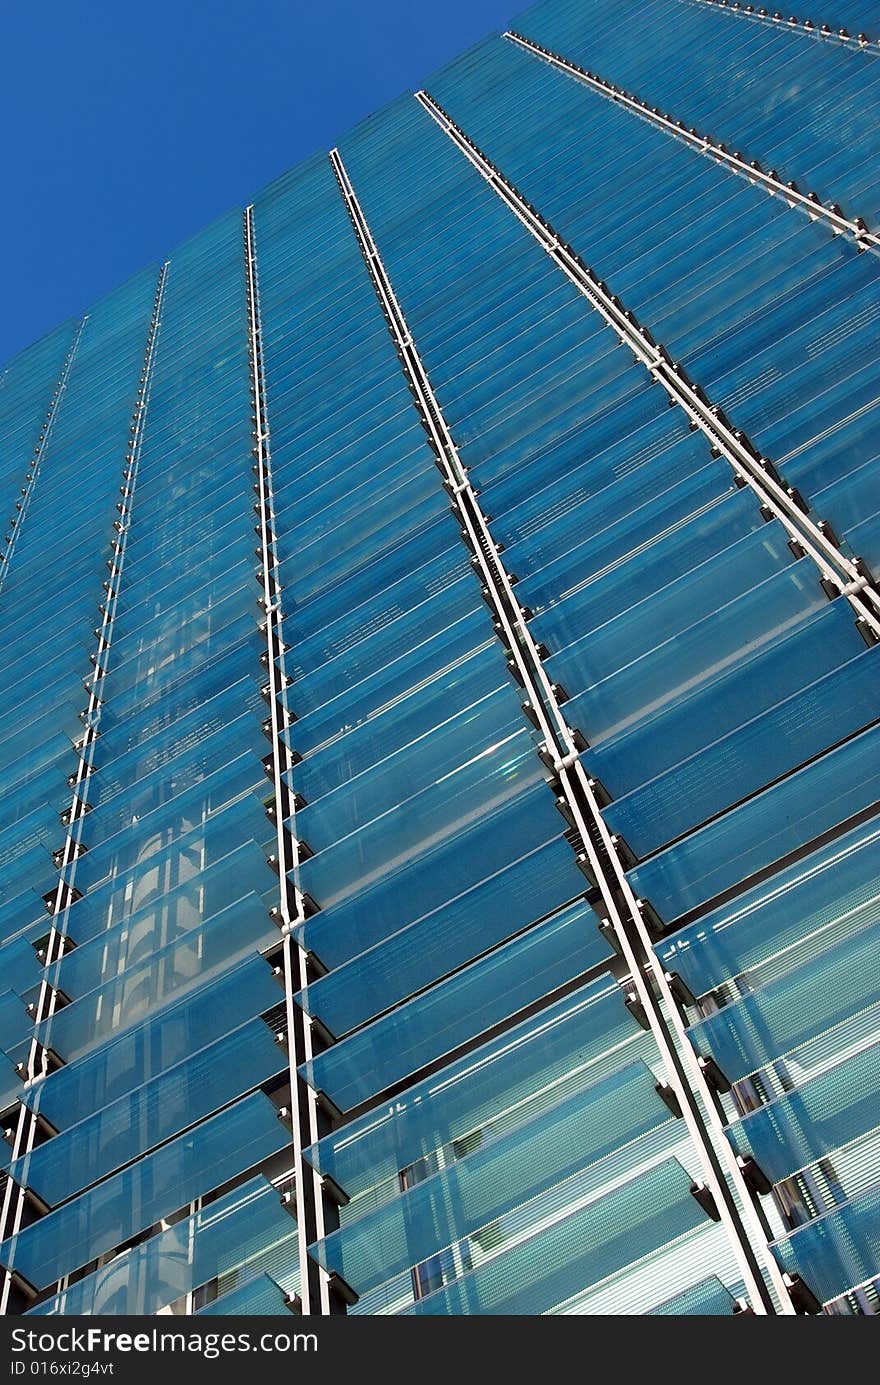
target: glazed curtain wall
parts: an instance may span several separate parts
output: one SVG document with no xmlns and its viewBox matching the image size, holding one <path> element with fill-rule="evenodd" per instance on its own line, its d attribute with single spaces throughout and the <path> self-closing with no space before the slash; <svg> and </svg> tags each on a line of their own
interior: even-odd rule
<svg viewBox="0 0 880 1385">
<path fill-rule="evenodd" d="M 548 0 L 377 116 L 258 195 L 247 223 L 235 212 L 12 363 L 0 383 L 0 471 L 11 516 L 0 589 L 5 647 L 2 959 L 4 1308 L 37 1313 L 346 1311 L 357 1314 L 876 1312 L 879 1269 L 877 1090 L 878 504 L 877 47 L 700 0 L 650 0 L 633 26 L 609 0 Z M 584 819 L 572 764 L 558 761 L 543 719 L 548 708 L 567 731 L 600 820 Z M 867 24 L 854 1 L 817 17 L 857 35 Z M 276 659 L 278 750 L 267 709 L 269 655 Z M 278 871 L 297 901 L 284 944 Z M 724 149 L 768 174 L 762 182 L 724 160 Z"/>
<path fill-rule="evenodd" d="M 283 996 L 261 951 L 278 935 L 267 913 L 276 883 L 262 843 L 272 835 L 262 801 L 265 791 L 250 458 L 249 386 L 240 216 L 232 214 L 179 251 L 167 272 L 124 552 L 97 722 L 93 772 L 79 791 L 90 805 L 81 827 L 86 853 L 72 863 L 78 899 L 55 922 L 69 939 L 47 978 L 65 1002 L 35 1027 L 9 1038 L 8 1060 L 27 1064 L 33 1039 L 64 1062 L 46 1073 L 39 1064 L 26 1099 L 45 1124 L 34 1150 L 15 1148 L 6 1164 L 14 1184 L 27 1187 L 43 1215 L 7 1225 L 7 1262 L 41 1295 L 74 1274 L 58 1301 L 61 1311 L 148 1312 L 181 1300 L 192 1311 L 206 1282 L 206 1299 L 254 1275 L 294 1230 L 270 1181 L 261 1195 L 243 1176 L 289 1146 L 289 1135 L 267 1090 L 286 1066 L 272 1027 L 261 1019 Z M 49 705 L 73 710 L 65 731 L 73 736 L 94 624 L 118 498 L 156 279 L 155 272 L 109 302 L 104 313 L 117 336 L 95 345 L 114 365 L 100 413 L 106 482 L 77 493 L 75 477 L 89 471 L 89 455 L 71 439 L 67 467 L 51 475 L 60 495 L 48 496 L 51 453 L 14 563 L 24 581 L 25 541 L 38 542 L 39 505 L 57 527 L 63 492 L 74 497 L 72 551 L 83 565 L 69 619 L 81 633 L 47 664 L 59 681 Z M 4 945 L 15 958 L 33 949 L 49 926 L 39 895 L 51 882 L 46 851 Z M 80 379 L 89 336 L 98 339 L 98 313 L 87 321 L 51 441 L 59 448 L 68 409 L 95 407 L 95 382 Z M 53 847 L 60 837 L 57 809 L 71 795 L 64 776 L 77 765 L 69 739 L 55 774 L 40 781 L 43 793 L 55 788 Z M 38 1000 L 39 972 L 22 977 L 19 1004 Z M 220 1219 L 214 1205 L 231 1179 L 236 1186 Z M 238 1227 L 225 1245 L 214 1248 L 220 1222 Z M 123 341 L 117 322 L 124 308 L 133 320 Z M 250 1246 L 248 1226 L 262 1227 L 260 1245 Z M 109 410 L 119 395 L 118 422 Z"/>
</svg>

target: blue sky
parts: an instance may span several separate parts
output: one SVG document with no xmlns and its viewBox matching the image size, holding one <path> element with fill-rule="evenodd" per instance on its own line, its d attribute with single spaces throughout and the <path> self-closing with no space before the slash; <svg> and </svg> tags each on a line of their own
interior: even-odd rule
<svg viewBox="0 0 880 1385">
<path fill-rule="evenodd" d="M 288 0 L 29 0 L 4 6 L 0 30 L 0 111 L 6 208 L 0 226 L 5 274 L 0 330 L 0 362 L 109 290 L 232 206 L 244 204 L 266 182 L 313 151 L 329 148 L 346 129 L 481 38 L 504 27 L 524 0 Z"/>
</svg>

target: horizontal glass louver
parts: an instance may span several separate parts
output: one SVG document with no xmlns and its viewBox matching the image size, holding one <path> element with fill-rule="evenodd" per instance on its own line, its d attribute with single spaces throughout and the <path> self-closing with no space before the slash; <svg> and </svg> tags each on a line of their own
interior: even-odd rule
<svg viewBox="0 0 880 1385">
<path fill-rule="evenodd" d="M 295 1235 L 295 1225 L 282 1208 L 277 1190 L 262 1177 L 255 1177 L 209 1204 L 206 1208 L 145 1240 L 35 1308 L 35 1313 L 142 1314 L 156 1313 L 197 1288 L 252 1262 L 265 1248 L 289 1242 Z"/>
</svg>

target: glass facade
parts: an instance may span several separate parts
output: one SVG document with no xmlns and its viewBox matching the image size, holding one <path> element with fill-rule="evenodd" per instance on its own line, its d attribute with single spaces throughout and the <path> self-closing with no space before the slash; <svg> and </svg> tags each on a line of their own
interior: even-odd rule
<svg viewBox="0 0 880 1385">
<path fill-rule="evenodd" d="M 876 887 L 880 824 L 880 487 L 877 474 L 880 334 L 880 44 L 871 4 L 834 0 L 794 20 L 711 0 L 616 0 L 547 0 L 255 197 L 10 363 L 0 381 L 0 477 L 8 521 L 0 563 L 2 802 L 0 806 L 0 1099 L 6 1148 L 0 1187 L 2 1311 L 35 1314 L 875 1314 L 880 1286 L 880 1006 Z"/>
</svg>

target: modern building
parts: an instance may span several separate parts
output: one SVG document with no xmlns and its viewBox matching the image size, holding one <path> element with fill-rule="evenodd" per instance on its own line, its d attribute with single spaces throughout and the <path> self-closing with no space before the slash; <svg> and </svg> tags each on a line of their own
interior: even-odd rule
<svg viewBox="0 0 880 1385">
<path fill-rule="evenodd" d="M 880 833 L 880 489 L 877 466 L 880 413 L 880 28 L 870 0 L 801 0 L 797 18 L 718 0 L 548 0 L 261 193 L 7 365 L 0 388 L 2 727 L 0 1020 L 3 1127 L 2 1308 L 8 1313 L 693 1314 L 876 1313 L 880 1280 L 880 994 L 876 887 Z"/>
</svg>

